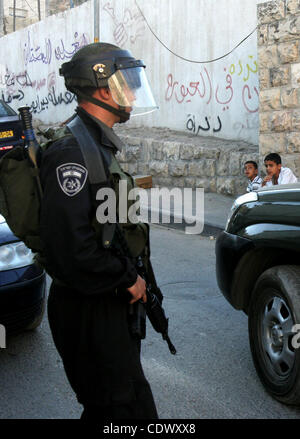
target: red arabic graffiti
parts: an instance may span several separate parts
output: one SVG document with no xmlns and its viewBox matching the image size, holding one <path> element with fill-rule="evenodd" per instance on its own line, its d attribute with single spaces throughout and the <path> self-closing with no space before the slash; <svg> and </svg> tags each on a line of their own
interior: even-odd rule
<svg viewBox="0 0 300 439">
<path fill-rule="evenodd" d="M 170 73 L 167 78 L 167 84 L 168 86 L 166 90 L 165 97 L 166 101 L 170 101 L 174 97 L 176 101 L 181 105 L 187 97 L 186 103 L 192 102 L 191 101 L 190 97 L 193 97 L 197 95 L 201 98 L 205 98 L 207 90 L 209 90 L 209 95 L 208 99 L 206 103 L 209 104 L 211 100 L 212 96 L 212 85 L 210 77 L 208 72 L 206 68 L 204 68 L 204 72 L 207 78 L 208 82 L 208 88 L 206 83 L 202 72 L 199 72 L 201 81 L 191 81 L 188 86 L 183 85 L 179 85 L 178 81 L 173 81 L 173 75 Z"/>
<path fill-rule="evenodd" d="M 173 98 L 178 104 L 189 103 L 196 99 L 205 99 L 207 105 L 214 99 L 216 103 L 223 106 L 223 111 L 229 108 L 229 104 L 235 99 L 240 98 L 247 112 L 254 113 L 258 111 L 258 98 L 259 94 L 256 86 L 255 85 L 252 92 L 248 84 L 244 85 L 241 91 L 240 87 L 234 87 L 233 82 L 232 75 L 228 73 L 226 75 L 224 84 L 216 84 L 215 90 L 209 73 L 205 67 L 202 72 L 200 70 L 198 81 L 191 81 L 187 84 L 180 84 L 174 77 L 172 73 L 168 74 L 167 79 L 167 86 L 165 94 L 165 100 L 170 102 Z M 226 73 L 226 68 L 224 70 Z"/>
<path fill-rule="evenodd" d="M 253 94 L 251 94 L 250 88 L 247 84 L 243 87 L 242 96 L 243 103 L 248 112 L 253 113 L 259 112 L 258 111 L 259 108 L 256 102 L 254 102 L 254 108 L 250 109 L 250 104 L 253 103 Z M 259 96 L 259 93 L 256 86 L 255 88 L 254 86 L 254 91 L 256 94 L 258 99 Z"/>
<path fill-rule="evenodd" d="M 220 105 L 225 105 L 230 103 L 232 99 L 234 94 L 232 86 L 232 78 L 230 74 L 227 74 L 226 77 L 226 81 L 228 85 L 226 87 L 226 95 L 229 90 L 229 94 L 226 98 L 225 96 L 222 98 L 226 100 L 222 101 L 221 101 L 219 97 L 219 85 L 217 85 L 216 89 L 215 96 L 217 103 L 222 104 Z"/>
</svg>

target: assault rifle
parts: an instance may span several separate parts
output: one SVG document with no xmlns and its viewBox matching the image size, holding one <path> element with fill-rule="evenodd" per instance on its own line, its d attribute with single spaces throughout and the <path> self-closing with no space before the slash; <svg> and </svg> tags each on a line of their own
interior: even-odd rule
<svg viewBox="0 0 300 439">
<path fill-rule="evenodd" d="M 138 274 L 146 281 L 146 290 L 147 302 L 138 301 L 131 305 L 129 310 L 130 328 L 131 334 L 138 339 L 144 339 L 146 335 L 146 330 L 145 315 L 147 315 L 151 323 L 154 330 L 162 335 L 163 340 L 167 342 L 170 352 L 174 355 L 176 354 L 176 350 L 169 337 L 168 332 L 168 319 L 165 314 L 162 304 L 163 297 L 158 287 L 152 283 L 144 265 L 141 257 L 137 257 L 136 267 Z M 117 238 L 126 255 L 131 254 L 122 231 L 117 223 L 116 230 Z"/>
</svg>

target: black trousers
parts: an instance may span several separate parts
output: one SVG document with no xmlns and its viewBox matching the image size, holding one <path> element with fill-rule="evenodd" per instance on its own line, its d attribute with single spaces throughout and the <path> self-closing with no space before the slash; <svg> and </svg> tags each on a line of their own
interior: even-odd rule
<svg viewBox="0 0 300 439">
<path fill-rule="evenodd" d="M 151 389 L 144 375 L 140 360 L 139 343 L 131 337 L 128 329 L 127 312 L 127 304 L 119 299 L 114 292 L 107 293 L 95 296 L 85 296 L 53 282 L 51 286 L 48 301 L 48 318 L 55 345 L 63 361 L 65 371 L 71 386 L 76 394 L 78 400 L 84 407 L 82 419 L 94 420 L 113 419 L 157 419 L 157 413 Z"/>
</svg>

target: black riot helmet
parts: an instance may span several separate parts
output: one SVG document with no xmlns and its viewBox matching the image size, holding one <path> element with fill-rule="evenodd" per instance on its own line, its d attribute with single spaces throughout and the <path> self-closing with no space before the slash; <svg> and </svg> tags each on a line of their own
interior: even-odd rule
<svg viewBox="0 0 300 439">
<path fill-rule="evenodd" d="M 82 48 L 72 57 L 71 61 L 63 64 L 60 69 L 60 75 L 64 76 L 66 88 L 81 98 L 91 102 L 115 114 L 120 117 L 120 122 L 126 122 L 130 116 L 148 113 L 158 108 L 155 103 L 145 72 L 145 66 L 143 61 L 135 59 L 130 52 L 108 43 L 92 43 Z M 101 87 L 108 87 L 112 94 L 114 100 L 119 106 L 119 110 L 91 96 L 92 92 Z M 131 115 L 125 111 L 125 107 L 132 107 Z"/>
</svg>

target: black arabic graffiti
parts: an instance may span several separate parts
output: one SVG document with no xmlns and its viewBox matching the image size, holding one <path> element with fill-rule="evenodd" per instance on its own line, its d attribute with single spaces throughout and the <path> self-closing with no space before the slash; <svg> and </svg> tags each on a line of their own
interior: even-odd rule
<svg viewBox="0 0 300 439">
<path fill-rule="evenodd" d="M 6 103 L 9 104 L 14 100 L 16 100 L 20 101 L 24 98 L 24 94 L 22 90 L 17 90 L 17 92 L 12 94 L 6 93 L 6 96 L 2 90 L 1 96 L 2 100 Z"/>
<path fill-rule="evenodd" d="M 204 131 L 206 132 L 211 130 L 211 126 L 208 117 L 205 117 L 205 124 L 207 124 L 202 126 L 199 123 L 197 127 L 195 115 L 188 114 L 188 119 L 186 125 L 187 130 L 188 130 L 198 135 L 200 131 Z M 213 127 L 213 132 L 216 133 L 220 132 L 222 128 L 222 123 L 220 118 L 218 115 L 217 119 L 218 123 L 219 126 L 217 128 Z"/>
<path fill-rule="evenodd" d="M 56 91 L 54 87 L 53 86 L 51 90 L 48 94 L 48 95 L 41 98 L 38 95 L 36 100 L 32 102 L 30 106 L 31 108 L 32 113 L 37 114 L 35 113 L 40 113 L 46 109 L 48 109 L 49 105 L 58 106 L 56 105 L 61 105 L 63 102 L 66 106 L 67 105 L 71 104 L 75 99 L 75 95 L 68 91 L 64 93 L 60 92 L 59 95 Z"/>
</svg>

